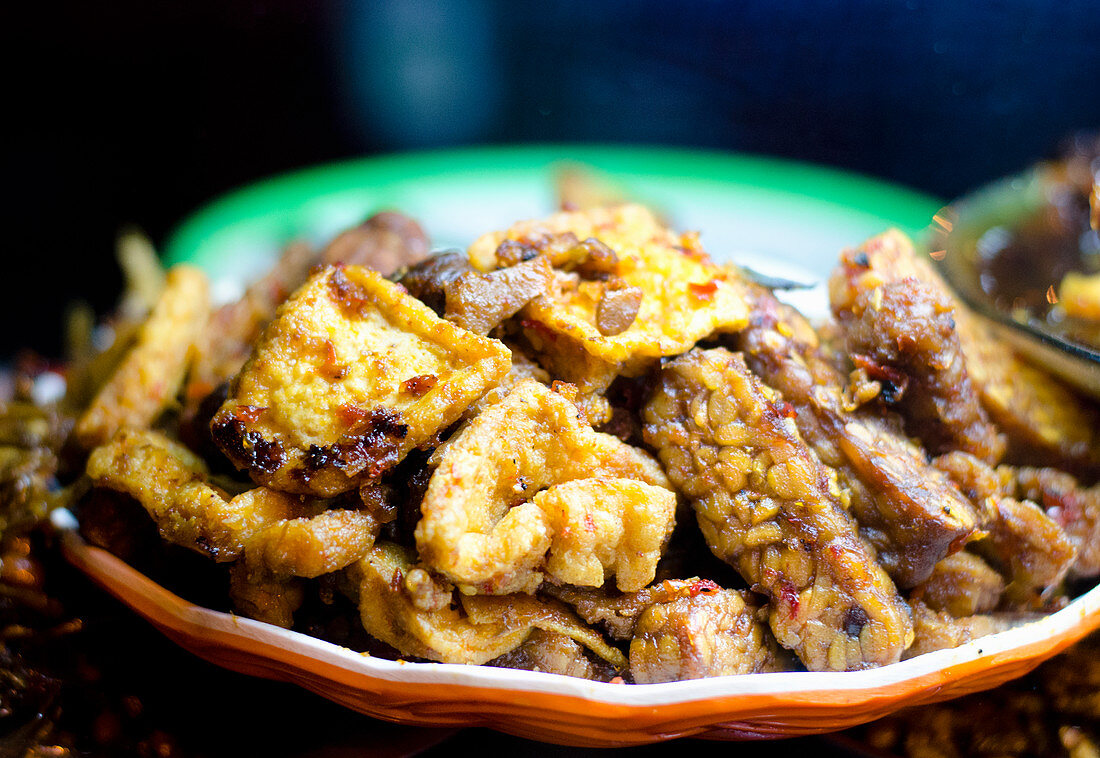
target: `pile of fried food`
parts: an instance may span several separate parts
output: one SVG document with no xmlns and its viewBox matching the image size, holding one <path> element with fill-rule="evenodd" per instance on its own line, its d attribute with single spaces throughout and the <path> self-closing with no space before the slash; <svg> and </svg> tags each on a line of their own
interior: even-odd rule
<svg viewBox="0 0 1100 758">
<path fill-rule="evenodd" d="M 434 253 L 416 221 L 386 211 L 339 235 L 321 252 L 297 243 L 237 301 L 212 309 L 205 275 L 180 265 L 146 288 L 147 313 L 116 320 L 113 345 L 70 366 L 65 404 L 76 420 L 64 446 L 81 473 L 66 490 L 88 540 L 111 546 L 103 524 L 136 502 L 166 540 L 227 566 L 227 589 L 236 613 L 288 628 L 314 630 L 303 608 L 352 608 L 373 653 L 402 659 L 502 666 L 638 684 L 779 670 L 845 671 L 880 666 L 1011 627 L 1059 608 L 1100 570 L 1100 417 L 1098 410 L 1010 352 L 959 306 L 908 238 L 892 230 L 842 254 L 829 283 L 833 319 L 815 327 L 749 272 L 710 260 L 696 233 L 675 234 L 642 205 L 618 204 L 566 211 L 484 235 L 463 252 Z"/>
</svg>

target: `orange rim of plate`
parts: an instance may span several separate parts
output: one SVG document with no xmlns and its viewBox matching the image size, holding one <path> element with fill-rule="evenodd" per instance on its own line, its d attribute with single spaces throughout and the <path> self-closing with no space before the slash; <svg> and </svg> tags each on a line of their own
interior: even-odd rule
<svg viewBox="0 0 1100 758">
<path fill-rule="evenodd" d="M 62 530 L 62 549 L 70 562 L 178 644 L 210 662 L 244 674 L 291 682 L 357 711 L 389 721 L 426 726 L 486 726 L 520 736 L 563 744 L 590 746 L 627 746 L 689 736 L 719 739 L 761 739 L 824 733 L 863 724 L 905 707 L 931 703 L 990 688 L 1024 674 L 1100 626 L 1100 585 L 1058 612 L 1010 630 L 880 668 L 853 672 L 794 672 L 732 676 L 662 684 L 634 685 L 593 682 L 551 674 L 480 666 L 394 661 L 372 657 L 322 640 L 246 618 L 197 606 L 175 595 L 103 549 L 88 545 L 74 531 Z"/>
</svg>

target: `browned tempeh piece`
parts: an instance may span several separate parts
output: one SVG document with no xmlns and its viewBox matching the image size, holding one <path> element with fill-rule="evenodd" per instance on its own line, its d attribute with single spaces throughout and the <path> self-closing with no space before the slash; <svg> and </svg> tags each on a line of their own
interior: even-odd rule
<svg viewBox="0 0 1100 758">
<path fill-rule="evenodd" d="M 1071 576 L 1082 577 L 1094 577 L 1100 574 L 1100 485 L 1084 488 L 1070 474 L 1050 468 L 1021 467 L 1016 469 L 1001 466 L 997 471 L 1005 476 L 1009 486 L 1014 486 L 1016 496 L 1037 502 L 1046 510 L 1047 515 L 1063 527 L 1069 538 L 1077 548 L 1077 559 L 1070 571 Z"/>
<path fill-rule="evenodd" d="M 806 319 L 762 288 L 751 288 L 752 314 L 749 327 L 739 335 L 748 365 L 793 406 L 799 431 L 823 462 L 837 471 L 841 485 L 849 491 L 851 507 L 867 540 L 876 548 L 880 562 L 901 587 L 913 587 L 929 577 L 935 564 L 976 535 L 981 517 L 943 474 L 928 464 L 923 451 L 908 440 L 893 414 L 871 408 L 852 409 L 845 399 L 846 378 L 828 358 Z"/>
<path fill-rule="evenodd" d="M 777 648 L 770 632 L 758 619 L 759 606 L 749 593 L 736 590 L 717 589 L 650 605 L 639 617 L 629 651 L 630 670 L 635 683 L 663 682 L 782 670 L 776 660 Z"/>
<path fill-rule="evenodd" d="M 985 522 L 986 533 L 983 538 L 973 543 L 973 549 L 996 565 L 1009 581 L 1004 598 L 1011 607 L 1029 609 L 1041 607 L 1065 577 L 1076 557 L 1076 547 L 1063 528 L 1034 502 L 1016 499 L 1010 489 L 1011 481 L 1005 477 L 1011 469 L 1004 467 L 996 471 L 974 456 L 959 451 L 936 459 L 935 466 L 947 473 L 977 506 L 988 509 L 991 515 Z"/>
<path fill-rule="evenodd" d="M 956 618 L 946 611 L 934 611 L 919 601 L 912 604 L 915 634 L 914 642 L 905 653 L 904 658 L 908 659 L 936 650 L 953 648 L 984 636 L 1006 630 L 1041 617 L 1037 614 L 981 614 L 960 618 Z"/>
<path fill-rule="evenodd" d="M 845 510 L 834 475 L 800 438 L 789 406 L 747 369 L 743 357 L 720 348 L 711 350 L 696 349 L 664 366 L 657 388 L 643 412 L 645 441 L 656 449 L 671 479 L 693 503 L 702 531 L 712 552 L 737 568 L 755 590 L 769 596 L 769 623 L 780 644 L 794 651 L 810 670 L 844 670 L 866 668 L 897 661 L 911 639 L 909 612 L 892 583 L 859 536 L 856 523 Z"/>
<path fill-rule="evenodd" d="M 956 304 L 940 280 L 924 272 L 909 239 L 893 230 L 869 240 L 858 248 L 844 250 L 829 283 L 831 305 L 853 360 L 866 367 L 871 376 L 887 376 L 894 380 L 892 401 L 905 417 L 908 433 L 920 439 L 933 455 L 961 449 L 995 465 L 1005 453 L 1006 441 L 990 421 L 970 380 L 956 327 Z"/>
<path fill-rule="evenodd" d="M 1005 583 L 1001 576 L 979 556 L 969 551 L 961 551 L 945 558 L 937 564 L 931 577 L 912 591 L 909 596 L 911 600 L 920 599 L 935 611 L 945 611 L 958 618 L 991 612 L 997 608 L 1005 591 Z"/>
</svg>

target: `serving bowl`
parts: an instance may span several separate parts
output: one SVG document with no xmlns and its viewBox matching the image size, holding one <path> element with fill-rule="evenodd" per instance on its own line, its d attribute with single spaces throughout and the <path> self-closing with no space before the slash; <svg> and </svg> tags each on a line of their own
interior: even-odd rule
<svg viewBox="0 0 1100 758">
<path fill-rule="evenodd" d="M 628 746 L 688 736 L 722 739 L 770 738 L 828 732 L 867 722 L 904 707 L 946 699 L 995 686 L 1024 673 L 1100 626 L 1100 588 L 1078 598 L 1058 613 L 1002 633 L 878 669 L 840 673 L 787 672 L 646 685 L 593 682 L 537 672 L 462 665 L 392 661 L 368 656 L 309 636 L 195 605 L 168 591 L 106 551 L 83 542 L 73 521 L 57 515 L 65 554 L 72 563 L 182 647 L 211 662 L 245 674 L 292 682 L 357 711 L 394 722 L 430 726 L 487 726 L 516 735 L 567 745 Z M 168 242 L 168 262 L 188 261 L 206 268 L 225 297 L 266 266 L 285 243 L 300 236 L 319 244 L 376 209 L 397 208 L 422 220 L 436 245 L 462 246 L 487 229 L 502 228 L 519 218 L 540 216 L 552 209 L 554 171 L 560 160 L 577 161 L 616 178 L 633 196 L 658 207 L 676 228 L 702 230 L 703 244 L 714 256 L 799 281 L 822 282 L 835 262 L 837 251 L 893 226 L 919 236 L 942 203 L 935 199 L 858 176 L 765 158 L 669 150 L 543 146 L 420 154 L 359 161 L 268 180 L 221 199 L 188 220 Z M 825 295 L 819 287 L 792 294 L 809 313 L 824 311 Z"/>
</svg>

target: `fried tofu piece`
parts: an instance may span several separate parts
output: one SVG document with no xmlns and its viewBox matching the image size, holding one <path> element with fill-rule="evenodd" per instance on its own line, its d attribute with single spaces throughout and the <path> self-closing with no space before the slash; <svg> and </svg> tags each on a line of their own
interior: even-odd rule
<svg viewBox="0 0 1100 758">
<path fill-rule="evenodd" d="M 910 616 L 894 585 L 858 533 L 857 524 L 845 510 L 834 473 L 823 464 L 800 437 L 789 405 L 748 370 L 743 357 L 720 348 L 692 351 L 664 366 L 658 386 L 644 410 L 645 440 L 655 448 L 670 477 L 695 508 L 698 522 L 711 551 L 737 569 L 755 591 L 769 596 L 769 623 L 780 644 L 794 651 L 810 670 L 853 670 L 897 662 L 912 638 Z"/>
<path fill-rule="evenodd" d="M 791 405 L 800 434 L 825 464 L 836 471 L 864 537 L 875 547 L 880 562 L 900 587 L 911 588 L 927 579 L 938 562 L 979 535 L 983 516 L 943 473 L 929 464 L 924 451 L 907 438 L 896 415 L 871 406 L 855 407 L 846 399 L 847 381 L 806 319 L 762 288 L 751 288 L 753 321 L 737 338 L 749 367 Z"/>
<path fill-rule="evenodd" d="M 533 300 L 520 313 L 524 336 L 538 357 L 555 377 L 576 384 L 583 393 L 603 391 L 618 374 L 638 375 L 660 357 L 680 354 L 713 332 L 738 330 L 746 324 L 747 310 L 739 288 L 730 284 L 727 270 L 712 265 L 693 235 L 678 236 L 660 225 L 650 211 L 636 204 L 555 214 L 544 220 L 517 223 L 505 232 L 492 233 L 476 240 L 469 250 L 470 261 L 480 270 L 489 271 L 501 265 L 497 250 L 507 241 L 526 245 L 550 257 L 556 271 L 550 292 Z M 584 265 L 595 257 L 600 260 L 598 275 L 585 279 Z M 579 249 L 586 257 L 572 272 L 562 268 L 573 263 Z M 624 296 L 629 300 L 631 319 L 622 318 Z M 604 301 L 611 296 L 614 308 Z"/>
<path fill-rule="evenodd" d="M 896 229 L 869 240 L 856 249 L 845 250 L 829 281 L 831 306 L 853 360 L 871 374 L 891 381 L 889 402 L 905 416 L 907 430 L 912 436 L 920 438 L 932 454 L 941 454 L 956 450 L 970 453 L 994 465 L 1003 457 L 1007 441 L 989 420 L 969 375 L 956 328 L 957 305 L 941 280 L 917 258 L 911 241 Z"/>
<path fill-rule="evenodd" d="M 531 628 L 527 623 L 516 626 L 499 620 L 476 624 L 461 610 L 448 603 L 442 607 L 427 609 L 418 606 L 406 584 L 406 578 L 414 568 L 413 557 L 410 551 L 393 543 L 378 541 L 364 558 L 348 568 L 345 575 L 349 585 L 349 592 L 358 604 L 363 627 L 369 634 L 394 648 L 403 655 L 447 663 L 481 664 L 498 657 L 518 647 L 529 635 Z"/>
<path fill-rule="evenodd" d="M 205 554 L 219 561 L 233 560 L 241 556 L 249 537 L 268 526 L 302 514 L 298 499 L 264 488 L 253 489 L 232 498 L 225 492 L 209 483 L 205 464 L 185 447 L 154 431 L 123 429 L 106 444 L 95 449 L 88 460 L 86 472 L 95 485 L 126 493 L 135 498 L 151 516 L 165 539 Z"/>
<path fill-rule="evenodd" d="M 629 651 L 630 671 L 636 683 L 670 682 L 716 676 L 747 674 L 782 670 L 776 661 L 777 647 L 771 633 L 758 619 L 759 606 L 748 593 L 727 589 L 714 590 L 651 605 L 640 615 Z"/>
<path fill-rule="evenodd" d="M 436 452 L 437 465 L 421 504 L 422 517 L 416 528 L 416 545 L 424 562 L 467 590 L 491 595 L 534 590 L 545 576 L 563 581 L 583 581 L 601 585 L 607 572 L 618 570 L 618 583 L 637 589 L 651 581 L 660 552 L 674 525 L 676 500 L 659 465 L 649 455 L 609 435 L 596 432 L 579 418 L 574 404 L 533 379 L 521 381 L 504 399 L 483 411 Z M 555 571 L 564 572 L 570 579 L 557 577 Z"/>
<path fill-rule="evenodd" d="M 436 316 L 430 309 L 375 272 L 355 266 L 328 268 L 310 278 L 280 309 L 259 340 L 253 354 L 231 386 L 229 395 L 210 425 L 214 439 L 230 459 L 259 483 L 284 491 L 330 497 L 382 476 L 416 446 L 428 445 L 487 390 L 497 384 L 510 368 L 510 351 L 498 341 L 471 334 Z"/>
<path fill-rule="evenodd" d="M 123 427 L 146 428 L 174 401 L 184 380 L 192 352 L 209 314 L 208 281 L 200 270 L 186 266 L 176 266 L 168 272 L 165 287 L 147 319 L 141 327 L 134 345 L 79 419 L 74 430 L 75 439 L 86 449 L 103 444 Z"/>
</svg>

